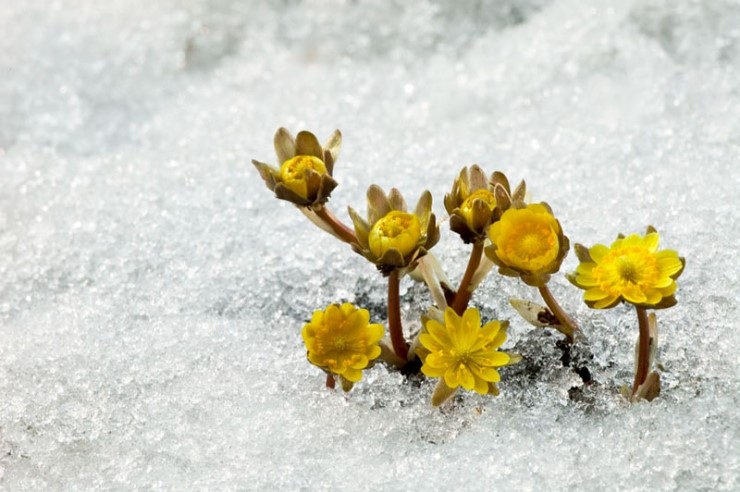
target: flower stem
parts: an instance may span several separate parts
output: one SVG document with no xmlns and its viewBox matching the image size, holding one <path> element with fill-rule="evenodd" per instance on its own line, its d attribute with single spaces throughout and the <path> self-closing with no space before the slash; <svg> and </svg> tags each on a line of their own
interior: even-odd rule
<svg viewBox="0 0 740 492">
<path fill-rule="evenodd" d="M 355 232 L 343 223 L 325 206 L 318 206 L 313 209 L 317 216 L 325 222 L 334 232 L 339 238 L 345 242 L 350 243 L 357 242 Z"/>
<path fill-rule="evenodd" d="M 398 270 L 392 270 L 389 275 L 388 280 L 388 300 L 387 304 L 388 312 L 388 321 L 391 340 L 394 351 L 398 357 L 405 361 L 408 359 L 408 345 L 403 335 L 400 312 L 400 298 L 399 294 L 400 284 L 400 278 Z"/>
<path fill-rule="evenodd" d="M 635 306 L 638 319 L 639 329 L 639 342 L 637 367 L 631 394 L 633 397 L 639 388 L 646 380 L 649 370 L 650 348 L 650 332 L 648 316 L 645 308 Z"/>
<path fill-rule="evenodd" d="M 467 267 L 458 289 L 452 305 L 453 310 L 459 315 L 462 315 L 467 307 L 472 296 L 472 293 L 469 289 L 470 284 L 473 277 L 480 264 L 483 251 L 483 241 L 478 241 L 473 244 L 473 246 Z"/>
<path fill-rule="evenodd" d="M 578 329 L 578 327 L 574 320 L 563 310 L 552 294 L 547 285 L 544 285 L 538 288 L 541 295 L 548 307 L 560 322 L 561 326 L 556 328 L 560 331 L 565 334 L 569 343 L 573 343 L 574 339 L 574 334 Z"/>
<path fill-rule="evenodd" d="M 326 387 L 330 389 L 334 389 L 335 387 L 335 379 L 333 374 L 327 374 L 326 379 Z"/>
</svg>

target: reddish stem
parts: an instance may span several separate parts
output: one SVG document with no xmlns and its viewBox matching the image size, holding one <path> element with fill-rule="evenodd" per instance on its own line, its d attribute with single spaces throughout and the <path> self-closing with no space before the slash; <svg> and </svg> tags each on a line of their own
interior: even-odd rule
<svg viewBox="0 0 740 492">
<path fill-rule="evenodd" d="M 388 301 L 387 305 L 388 311 L 388 321 L 391 340 L 394 351 L 398 357 L 407 362 L 408 354 L 408 346 L 403 334 L 400 311 L 400 297 L 399 293 L 400 285 L 400 278 L 398 270 L 392 270 L 388 278 Z"/>
<path fill-rule="evenodd" d="M 330 226 L 337 236 L 345 242 L 350 243 L 357 242 L 357 240 L 355 232 L 343 223 L 325 206 L 318 206 L 313 209 L 317 216 L 323 220 L 326 224 Z"/>
<path fill-rule="evenodd" d="M 456 294 L 451 307 L 458 315 L 462 315 L 467 307 L 472 296 L 472 292 L 469 288 L 473 277 L 480 264 L 483 251 L 483 241 L 478 241 L 473 244 L 473 248 L 471 252 L 467 267 Z"/>
<path fill-rule="evenodd" d="M 546 284 L 538 288 L 542 297 L 548 307 L 560 322 L 561 326 L 558 330 L 565 334 L 569 343 L 573 343 L 574 339 L 574 334 L 578 329 L 576 322 L 565 312 L 556 300 L 547 286 Z"/>
<path fill-rule="evenodd" d="M 639 388 L 645 381 L 647 377 L 649 369 L 650 349 L 650 333 L 648 316 L 645 308 L 636 306 L 639 328 L 638 356 L 637 367 L 631 394 L 633 397 Z"/>
<path fill-rule="evenodd" d="M 326 387 L 334 390 L 336 382 L 333 374 L 327 374 L 326 379 Z"/>
</svg>

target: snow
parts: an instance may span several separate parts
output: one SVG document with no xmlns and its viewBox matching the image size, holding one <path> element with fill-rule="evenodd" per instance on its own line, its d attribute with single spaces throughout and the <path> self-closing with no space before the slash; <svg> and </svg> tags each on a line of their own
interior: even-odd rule
<svg viewBox="0 0 740 492">
<path fill-rule="evenodd" d="M 0 322 L 0 488 L 7 490 L 411 490 L 600 490 L 740 490 L 740 378 L 737 294 L 740 288 L 740 165 L 740 3 L 729 1 L 508 0 L 497 2 L 291 0 L 7 1 L 0 12 Z M 687 260 L 675 307 L 659 313 L 663 394 L 652 403 L 626 404 L 617 389 L 631 381 L 636 320 L 630 308 L 590 311 L 560 273 L 552 282 L 553 293 L 580 322 L 588 339 L 573 355 L 599 383 L 584 389 L 572 368 L 563 366 L 555 335 L 528 327 L 507 304 L 510 296 L 537 300 L 536 293 L 516 280 L 492 274 L 472 299 L 485 319 L 511 319 L 509 348 L 525 354 L 525 362 L 504 370 L 499 398 L 465 394 L 440 411 L 428 405 L 434 382 L 405 378 L 378 365 L 348 395 L 323 388 L 323 374 L 307 362 L 299 330 L 314 310 L 339 301 L 357 302 L 384 323 L 384 281 L 364 259 L 313 226 L 289 204 L 274 200 L 249 160 L 273 162 L 272 135 L 279 126 L 311 130 L 324 140 L 336 127 L 345 135 L 331 205 L 343 220 L 348 205 L 364 211 L 364 192 L 371 183 L 399 188 L 410 203 L 430 188 L 438 217 L 444 217 L 443 199 L 460 167 L 474 163 L 526 181 L 534 199 L 550 202 L 572 243 L 610 243 L 618 233 L 641 232 L 650 223 L 659 229 L 663 247 L 677 249 Z M 455 282 L 464 271 L 467 249 L 443 224 L 443 238 L 434 250 Z M 405 278 L 402 284 L 403 319 L 408 330 L 416 329 L 430 298 L 423 287 Z M 578 264 L 571 252 L 562 272 Z"/>
</svg>

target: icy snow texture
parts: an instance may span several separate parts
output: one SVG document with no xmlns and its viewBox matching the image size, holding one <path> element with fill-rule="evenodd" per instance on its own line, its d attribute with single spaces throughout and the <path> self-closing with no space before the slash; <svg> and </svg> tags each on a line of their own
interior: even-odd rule
<svg viewBox="0 0 740 492">
<path fill-rule="evenodd" d="M 738 317 L 740 216 L 740 5 L 733 1 L 394 1 L 86 0 L 76 1 L 8 0 L 0 11 L 0 488 L 8 490 L 156 489 L 161 490 L 303 489 L 412 490 L 740 490 L 740 389 Z M 272 134 L 278 126 L 312 130 L 324 139 L 336 127 L 345 135 L 332 205 L 342 218 L 348 204 L 364 210 L 364 191 L 370 183 L 399 187 L 411 202 L 427 187 L 434 193 L 437 215 L 444 216 L 441 199 L 460 167 L 476 162 L 527 181 L 534 199 L 549 201 L 573 242 L 608 243 L 620 232 L 640 232 L 650 223 L 662 231 L 663 246 L 679 250 L 688 260 L 675 308 L 659 313 L 664 393 L 651 404 L 626 405 L 616 394 L 618 386 L 631 382 L 635 316 L 626 306 L 599 313 L 588 310 L 561 275 L 553 279 L 553 291 L 580 321 L 590 342 L 573 353 L 600 384 L 583 389 L 577 373 L 561 364 L 555 336 L 530 328 L 506 305 L 509 295 L 537 299 L 522 283 L 492 274 L 473 300 L 486 317 L 512 319 L 510 347 L 528 356 L 524 364 L 504 371 L 500 398 L 466 394 L 440 412 L 427 404 L 433 382 L 405 379 L 377 365 L 349 395 L 324 390 L 322 373 L 306 362 L 299 329 L 313 310 L 344 299 L 365 305 L 383 322 L 384 282 L 367 262 L 309 224 L 294 208 L 271 197 L 249 160 L 273 161 Z M 446 228 L 437 252 L 453 280 L 462 275 L 468 250 Z M 429 301 L 424 288 L 404 280 L 404 321 L 411 330 Z M 576 267 L 571 253 L 563 270 Z"/>
</svg>

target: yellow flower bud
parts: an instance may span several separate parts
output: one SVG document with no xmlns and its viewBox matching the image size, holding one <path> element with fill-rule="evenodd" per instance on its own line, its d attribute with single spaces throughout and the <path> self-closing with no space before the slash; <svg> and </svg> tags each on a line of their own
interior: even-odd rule
<svg viewBox="0 0 740 492">
<path fill-rule="evenodd" d="M 444 202 L 445 208 L 450 215 L 449 222 L 451 230 L 457 233 L 465 243 L 480 243 L 486 240 L 486 233 L 490 225 L 498 220 L 501 214 L 511 206 L 514 197 L 511 193 L 508 180 L 502 172 L 494 172 L 490 179 L 478 165 L 474 165 L 469 168 L 465 166 L 454 181 L 451 191 L 445 195 Z M 515 193 L 517 198 L 522 198 L 525 190 L 523 181 L 517 188 Z"/>
<path fill-rule="evenodd" d="M 432 197 L 429 191 L 423 192 L 412 213 L 409 213 L 406 203 L 399 191 L 394 188 L 387 195 L 379 186 L 371 185 L 367 193 L 368 220 L 363 219 L 351 206 L 349 212 L 352 219 L 357 240 L 352 246 L 354 250 L 376 265 L 380 272 L 386 275 L 395 270 L 401 270 L 403 274 L 416 267 L 417 261 L 426 254 L 439 240 L 439 231 L 435 216 L 432 212 Z"/>
<path fill-rule="evenodd" d="M 306 131 L 299 132 L 295 139 L 284 127 L 276 131 L 274 141 L 279 167 L 274 167 L 266 163 L 255 160 L 252 161 L 266 185 L 280 199 L 288 201 L 300 207 L 321 207 L 326 203 L 338 183 L 332 178 L 334 164 L 337 158 L 341 141 L 341 134 L 337 129 L 322 148 L 314 134 Z"/>
<path fill-rule="evenodd" d="M 280 182 L 286 187 L 301 197 L 305 199 L 310 196 L 315 196 L 318 191 L 319 180 L 308 181 L 311 170 L 321 176 L 327 173 L 327 169 L 323 161 L 314 156 L 306 155 L 298 155 L 287 160 L 281 165 L 280 172 Z"/>
<path fill-rule="evenodd" d="M 483 203 L 487 209 L 486 220 L 490 220 L 491 213 L 496 206 L 496 201 L 493 193 L 487 188 L 477 190 L 468 196 L 463 202 L 459 209 L 460 213 L 465 220 L 468 227 L 472 230 L 476 230 L 480 228 L 478 223 L 481 222 L 481 218 L 476 216 L 474 205 L 476 200 Z M 486 225 L 484 221 L 483 225 Z"/>
<path fill-rule="evenodd" d="M 403 257 L 407 256 L 417 248 L 422 235 L 419 218 L 415 214 L 397 211 L 391 211 L 375 223 L 371 229 L 368 238 L 369 248 L 373 255 L 379 258 L 383 256 L 389 249 L 397 249 Z"/>
</svg>

